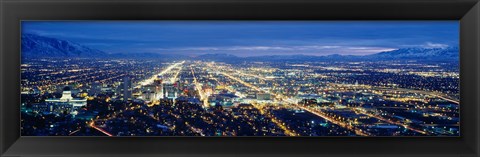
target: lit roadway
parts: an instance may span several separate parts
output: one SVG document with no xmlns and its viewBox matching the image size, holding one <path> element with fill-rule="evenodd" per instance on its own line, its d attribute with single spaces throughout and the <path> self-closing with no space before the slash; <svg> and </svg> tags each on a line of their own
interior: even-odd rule
<svg viewBox="0 0 480 157">
<path fill-rule="evenodd" d="M 388 123 L 397 125 L 402 126 L 407 129 L 409 130 L 423 134 L 428 134 L 428 133 L 422 130 L 417 129 L 413 128 L 406 124 L 404 124 L 400 122 L 396 122 L 377 115 L 371 114 L 367 112 L 360 108 L 353 108 L 354 111 L 367 115 L 367 116 L 375 118 Z M 374 90 L 382 90 L 399 91 L 403 91 L 420 93 L 428 95 L 433 95 L 439 97 L 441 97 L 430 92 L 423 91 L 417 90 L 404 89 L 402 88 L 393 89 L 381 87 L 377 87 L 361 85 L 359 86 L 363 87 L 370 88 Z M 343 84 L 336 84 L 334 85 L 345 86 L 357 86 L 359 85 Z M 450 102 L 450 98 L 445 100 L 449 100 Z"/>
<path fill-rule="evenodd" d="M 82 129 L 78 129 L 74 131 L 69 134 L 69 136 L 70 136 L 80 131 Z"/>
<path fill-rule="evenodd" d="M 245 82 L 242 80 L 231 75 L 224 72 L 220 72 L 221 74 L 230 78 L 245 85 L 245 86 L 249 87 L 258 91 L 269 93 L 269 91 L 265 90 L 263 90 L 246 82 Z"/>
<path fill-rule="evenodd" d="M 329 121 L 332 123 L 355 132 L 357 135 L 364 136 L 371 136 L 371 134 L 363 130 L 355 128 L 354 126 L 350 125 L 349 124 L 332 118 L 324 114 L 323 112 L 312 109 L 299 105 L 295 102 L 285 97 L 284 96 L 284 100 L 289 100 L 291 101 L 286 101 L 291 104 L 292 104 L 297 107 L 307 111 L 311 113 Z M 277 95 L 276 97 L 278 97 Z"/>
<path fill-rule="evenodd" d="M 261 114 L 266 116 L 271 119 L 273 123 L 274 123 L 283 130 L 286 135 L 291 136 L 299 136 L 298 134 L 293 131 L 289 129 L 278 120 L 276 118 L 269 114 L 265 113 L 264 109 L 260 107 L 258 107 L 260 106 L 254 103 L 252 103 L 255 108 L 259 110 Z"/>
<path fill-rule="evenodd" d="M 459 104 L 460 104 L 459 100 L 452 98 L 444 93 L 432 92 L 420 90 L 411 89 L 399 88 L 398 88 L 378 87 L 366 85 L 357 85 L 347 84 L 329 83 L 338 86 L 344 86 L 348 87 L 357 86 L 363 87 L 369 89 L 376 90 L 395 91 L 401 91 L 405 92 L 416 93 L 433 96 L 435 97 Z"/>
<path fill-rule="evenodd" d="M 92 121 L 89 125 L 90 127 L 95 129 L 99 131 L 108 136 L 113 136 L 113 135 L 106 131 L 100 128 L 96 127 L 94 121 Z"/>
<path fill-rule="evenodd" d="M 361 109 L 357 108 L 353 108 L 355 112 L 356 111 L 366 115 L 370 117 L 373 117 L 386 122 L 393 124 L 402 126 L 410 130 L 423 134 L 428 134 L 428 133 L 422 130 L 417 129 L 413 128 L 408 125 L 404 124 L 400 122 L 395 122 L 390 120 L 377 115 L 371 114 Z"/>
<path fill-rule="evenodd" d="M 202 129 L 196 128 L 191 125 L 187 122 L 184 123 L 191 129 L 189 130 L 191 130 L 196 133 L 200 134 L 202 136 L 207 136 L 203 133 Z"/>
<path fill-rule="evenodd" d="M 294 133 L 296 132 L 289 129 L 274 117 L 269 114 L 266 114 L 263 109 L 264 108 L 258 107 L 260 106 L 255 103 L 256 102 L 252 102 L 253 106 L 260 111 L 261 114 L 266 116 L 270 118 L 274 124 L 275 123 L 280 129 L 282 129 L 286 135 L 291 136 L 298 136 L 298 134 Z M 256 87 L 248 83 L 241 81 L 244 83 L 241 83 L 251 88 L 252 88 Z M 238 94 L 239 92 L 239 95 L 246 95 L 244 94 L 237 91 Z M 232 75 L 230 78 L 236 80 Z"/>
<path fill-rule="evenodd" d="M 185 63 L 185 61 L 181 61 L 183 62 L 179 62 L 172 65 L 168 67 L 159 73 L 155 75 L 154 75 L 150 78 L 140 82 L 138 86 L 135 88 L 140 88 L 142 86 L 150 84 L 154 82 L 154 80 L 158 77 L 156 76 L 162 75 L 172 70 L 172 69 Z"/>
<path fill-rule="evenodd" d="M 223 83 L 221 82 L 216 78 L 212 77 L 213 78 L 209 78 L 217 82 L 219 85 L 224 86 L 225 86 L 225 90 L 226 88 L 229 92 L 233 93 L 237 93 L 235 94 L 241 98 L 247 97 L 246 96 L 246 95 L 237 91 L 231 87 L 227 86 Z"/>
<path fill-rule="evenodd" d="M 449 95 L 442 94 L 444 93 L 431 92 L 420 90 L 409 89 L 401 88 L 389 89 L 391 88 L 372 87 L 375 89 L 382 90 L 399 91 L 404 91 L 408 92 L 417 93 L 428 95 L 429 95 L 443 99 L 448 101 L 453 102 L 457 104 L 460 104 L 459 100 L 457 100 L 448 96 Z"/>
<path fill-rule="evenodd" d="M 259 107 L 259 106 L 254 104 L 253 106 L 260 111 L 261 114 L 266 116 L 270 118 L 274 124 L 275 123 L 280 129 L 282 129 L 286 135 L 291 136 L 299 136 L 295 132 L 289 129 L 274 117 L 264 112 L 263 108 Z M 241 83 L 242 84 L 246 86 L 254 89 L 258 91 L 262 91 L 259 88 L 241 80 L 223 72 L 219 72 L 223 75 L 229 77 L 229 78 Z M 219 82 L 218 79 L 214 78 L 212 78 L 218 82 L 218 83 L 222 84 L 224 83 Z M 236 93 L 239 93 L 239 95 L 245 95 L 237 91 Z M 229 91 L 234 91 L 231 89 L 229 89 Z M 193 69 L 192 70 L 193 72 Z"/>
<path fill-rule="evenodd" d="M 365 136 L 369 136 L 370 134 L 363 131 L 359 129 L 357 129 L 353 126 L 341 121 L 339 121 L 329 117 L 318 111 L 312 110 L 303 106 L 297 105 L 297 103 L 290 99 L 284 96 L 281 96 L 277 94 L 275 94 L 273 95 L 277 98 L 281 98 L 283 100 L 287 100 L 287 103 L 292 104 L 299 108 L 300 108 L 309 112 L 325 119 L 335 124 L 353 131 L 358 135 Z M 261 89 L 242 80 L 231 75 L 227 74 L 223 72 L 220 72 L 221 74 L 230 78 L 246 86 L 258 91 L 268 92 Z"/>
<path fill-rule="evenodd" d="M 181 71 L 183 66 L 180 66 L 178 69 L 177 73 L 173 76 L 175 77 L 172 77 L 170 81 L 173 83 L 174 81 L 175 83 L 177 79 L 179 74 Z"/>
<path fill-rule="evenodd" d="M 270 80 L 264 77 L 260 76 L 259 76 L 252 74 L 244 73 L 240 71 L 238 71 L 238 73 L 245 76 L 249 76 L 257 78 L 265 81 L 266 80 Z"/>
<path fill-rule="evenodd" d="M 433 92 L 424 91 L 420 90 L 407 89 L 403 88 L 395 88 L 395 89 L 383 87 L 365 86 L 362 85 L 362 87 L 366 87 L 375 90 L 382 90 L 395 91 L 399 91 L 415 93 L 419 93 L 421 94 L 434 96 L 445 100 L 453 102 L 459 104 L 459 101 L 457 100 L 453 100 L 445 97 Z M 369 113 L 364 110 L 360 108 L 352 108 L 356 111 L 363 114 L 367 115 L 367 116 L 375 118 L 388 123 L 397 125 L 402 126 L 409 130 L 423 134 L 428 134 L 428 133 L 422 130 L 417 129 L 410 126 L 406 124 L 400 122 L 396 122 L 385 118 L 381 116 Z M 347 86 L 352 86 L 354 85 L 348 84 L 336 84 L 334 85 Z"/>
<path fill-rule="evenodd" d="M 204 92 L 203 91 L 201 86 L 198 82 L 195 75 L 194 69 L 190 65 L 191 72 L 193 76 L 194 82 L 196 89 L 197 90 L 201 100 L 203 101 L 203 105 L 205 108 L 209 106 L 208 102 L 208 98 Z"/>
</svg>

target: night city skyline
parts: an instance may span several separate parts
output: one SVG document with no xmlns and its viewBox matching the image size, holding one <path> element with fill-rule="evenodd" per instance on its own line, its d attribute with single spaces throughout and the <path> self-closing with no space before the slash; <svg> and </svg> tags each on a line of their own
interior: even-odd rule
<svg viewBox="0 0 480 157">
<path fill-rule="evenodd" d="M 22 21 L 21 42 L 21 136 L 28 136 L 312 136 L 379 136 L 383 137 L 400 136 L 460 136 L 460 93 L 459 89 L 460 73 L 458 21 Z"/>
</svg>

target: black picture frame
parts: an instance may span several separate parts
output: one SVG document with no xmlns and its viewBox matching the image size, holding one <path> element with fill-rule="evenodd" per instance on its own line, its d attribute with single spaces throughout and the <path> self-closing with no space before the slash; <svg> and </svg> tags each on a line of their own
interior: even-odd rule
<svg viewBox="0 0 480 157">
<path fill-rule="evenodd" d="M 273 156 L 277 157 L 286 156 L 410 156 L 478 157 L 480 152 L 480 107 L 480 4 L 478 0 L 137 0 L 13 0 L 0 0 L 1 41 L 0 46 L 0 156 L 7 156 Z M 461 96 L 461 137 L 20 137 L 20 94 L 19 82 L 20 66 L 20 20 L 456 20 L 460 20 Z"/>
</svg>

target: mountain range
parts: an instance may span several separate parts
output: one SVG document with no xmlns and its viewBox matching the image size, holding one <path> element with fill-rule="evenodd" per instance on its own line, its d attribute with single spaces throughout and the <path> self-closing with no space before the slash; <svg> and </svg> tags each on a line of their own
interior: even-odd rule
<svg viewBox="0 0 480 157">
<path fill-rule="evenodd" d="M 341 55 L 337 54 L 325 56 L 293 55 L 276 55 L 262 56 L 240 57 L 234 55 L 218 53 L 214 54 L 206 54 L 194 57 L 185 56 L 174 54 L 141 53 L 115 53 L 111 54 L 73 42 L 65 40 L 41 36 L 33 34 L 22 34 L 22 57 L 98 57 L 121 58 L 148 58 L 167 59 L 171 60 L 178 59 L 188 59 L 212 61 L 237 62 L 250 61 L 333 61 L 337 60 L 346 61 L 373 60 L 459 60 L 459 51 L 458 47 L 438 48 L 404 48 L 391 51 L 387 51 L 369 55 L 362 56 L 348 55 Z"/>
<path fill-rule="evenodd" d="M 446 48 L 404 48 L 391 51 L 387 51 L 373 54 L 369 55 L 360 56 L 352 55 L 342 55 L 336 54 L 324 56 L 298 55 L 276 55 L 262 56 L 240 57 L 229 54 L 207 54 L 196 57 L 196 59 L 202 60 L 213 61 L 223 61 L 240 62 L 248 60 L 249 61 L 292 61 L 290 62 L 299 61 L 357 61 L 368 60 L 372 61 L 395 60 L 412 60 L 435 61 L 459 61 L 459 51 L 458 47 L 448 47 Z"/>
<path fill-rule="evenodd" d="M 86 46 L 76 43 L 70 41 L 53 38 L 41 36 L 33 34 L 22 34 L 21 41 L 22 57 L 87 57 L 102 56 L 107 54 L 102 51 L 90 48 Z"/>
<path fill-rule="evenodd" d="M 459 56 L 459 51 L 458 47 L 449 47 L 445 48 L 404 48 L 396 50 L 378 53 L 367 56 L 368 57 L 380 58 L 389 59 L 422 59 L 420 58 L 429 59 L 444 59 L 458 58 Z"/>
</svg>

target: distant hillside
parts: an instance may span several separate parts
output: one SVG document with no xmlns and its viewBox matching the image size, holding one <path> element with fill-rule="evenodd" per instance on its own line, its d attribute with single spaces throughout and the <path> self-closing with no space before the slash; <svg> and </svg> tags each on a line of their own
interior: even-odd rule
<svg viewBox="0 0 480 157">
<path fill-rule="evenodd" d="M 458 47 L 440 48 L 404 48 L 396 50 L 383 52 L 364 56 L 342 55 L 337 54 L 325 56 L 293 55 L 276 55 L 262 56 L 240 57 L 230 54 L 206 54 L 195 57 L 190 57 L 178 54 L 138 53 L 122 53 L 108 54 L 102 51 L 90 48 L 80 44 L 65 40 L 46 37 L 30 34 L 22 34 L 22 57 L 98 57 L 121 58 L 150 58 L 170 60 L 184 60 L 189 59 L 211 61 L 218 61 L 234 63 L 236 62 L 253 61 L 278 61 L 303 62 L 307 61 L 311 62 L 320 61 L 350 61 L 373 60 L 446 60 L 450 61 L 452 60 L 459 61 L 459 51 Z"/>
<path fill-rule="evenodd" d="M 80 44 L 65 40 L 58 39 L 31 34 L 22 34 L 21 39 L 22 57 L 81 57 L 100 57 L 106 55 L 105 52 L 87 47 Z"/>
<path fill-rule="evenodd" d="M 203 60 L 216 61 L 235 60 L 240 60 L 244 58 L 240 57 L 234 55 L 228 54 L 217 53 L 215 54 L 206 54 L 195 57 L 194 58 L 194 59 Z"/>
<path fill-rule="evenodd" d="M 454 60 L 458 61 L 459 57 L 459 51 L 458 47 L 451 47 L 447 48 L 406 48 L 390 51 L 382 52 L 370 55 L 362 56 L 346 55 L 342 55 L 336 54 L 325 56 L 298 55 L 275 55 L 263 56 L 241 57 L 229 54 L 207 54 L 196 57 L 195 59 L 202 60 L 220 61 L 229 62 L 257 61 L 289 61 L 293 62 L 298 61 L 307 61 L 311 62 L 318 61 L 351 61 L 374 60 L 437 60 L 444 60 L 449 61 Z"/>
<path fill-rule="evenodd" d="M 109 54 L 108 57 L 115 58 L 127 58 L 146 59 L 156 59 L 173 60 L 186 60 L 191 59 L 190 57 L 182 55 L 172 54 L 165 54 L 151 53 L 147 53 L 139 52 L 137 53 L 117 53 Z"/>
<path fill-rule="evenodd" d="M 371 58 L 384 59 L 406 59 L 427 60 L 448 60 L 452 59 L 459 58 L 459 51 L 458 47 L 449 47 L 447 48 L 404 48 L 396 50 L 378 53 L 367 56 L 365 56 Z"/>
</svg>

